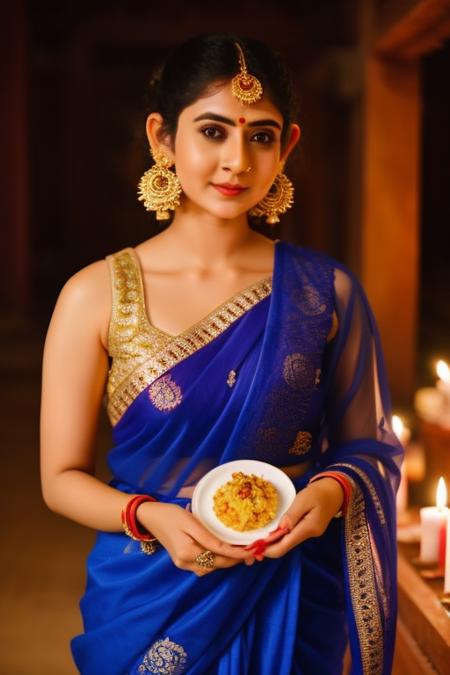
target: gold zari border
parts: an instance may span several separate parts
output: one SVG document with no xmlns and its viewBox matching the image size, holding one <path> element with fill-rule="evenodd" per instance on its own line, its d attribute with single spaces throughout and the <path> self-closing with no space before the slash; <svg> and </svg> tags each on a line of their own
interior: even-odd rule
<svg viewBox="0 0 450 675">
<path fill-rule="evenodd" d="M 386 518 L 380 501 L 374 485 L 365 472 L 355 465 L 343 462 L 335 465 L 349 468 L 357 474 L 365 484 L 368 490 L 375 507 L 375 509 L 381 524 L 386 526 Z M 383 605 L 383 610 L 386 617 L 389 611 L 389 606 L 384 588 L 383 573 L 380 563 L 378 552 L 374 542 L 371 547 L 373 556 L 373 560 L 378 589 Z M 372 540 L 371 533 L 369 527 L 369 536 L 371 542 Z"/>
<path fill-rule="evenodd" d="M 166 345 L 137 366 L 109 395 L 107 409 L 112 425 L 116 424 L 129 406 L 140 393 L 160 376 L 197 351 L 208 344 L 222 333 L 233 323 L 260 301 L 271 293 L 272 285 L 271 278 L 257 282 L 237 294 L 229 301 L 221 305 L 204 319 L 179 335 L 169 339 Z"/>
<path fill-rule="evenodd" d="M 366 519 L 364 495 L 355 481 L 346 474 L 352 485 L 352 494 L 344 523 L 345 541 L 348 564 L 348 570 L 352 605 L 359 638 L 362 666 L 364 675 L 381 675 L 383 671 L 384 642 L 382 624 L 377 592 L 369 527 Z"/>
</svg>

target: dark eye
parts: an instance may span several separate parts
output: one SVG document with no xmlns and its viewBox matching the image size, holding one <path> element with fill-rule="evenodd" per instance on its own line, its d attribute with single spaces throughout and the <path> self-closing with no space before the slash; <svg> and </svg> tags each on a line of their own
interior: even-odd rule
<svg viewBox="0 0 450 675">
<path fill-rule="evenodd" d="M 207 138 L 213 140 L 220 140 L 223 136 L 223 134 L 221 130 L 217 127 L 213 126 L 208 126 L 210 127 L 205 127 L 201 129 L 201 133 Z"/>
<path fill-rule="evenodd" d="M 272 134 L 268 132 L 259 132 L 253 136 L 252 139 L 261 144 L 268 144 L 272 142 L 273 142 L 274 138 Z"/>
</svg>

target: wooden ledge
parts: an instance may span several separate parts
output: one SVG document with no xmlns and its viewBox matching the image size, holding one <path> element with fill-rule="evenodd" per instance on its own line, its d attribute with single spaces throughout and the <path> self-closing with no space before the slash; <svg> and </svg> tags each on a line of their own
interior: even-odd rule
<svg viewBox="0 0 450 675">
<path fill-rule="evenodd" d="M 417 557 L 419 550 L 418 545 L 407 544 L 399 544 L 398 574 L 399 622 L 397 637 L 398 641 L 396 653 L 404 665 L 406 652 L 410 655 L 417 649 L 415 664 L 417 673 L 448 673 L 450 658 L 450 617 L 439 601 L 443 586 L 443 580 L 425 582 L 411 561 Z"/>
</svg>

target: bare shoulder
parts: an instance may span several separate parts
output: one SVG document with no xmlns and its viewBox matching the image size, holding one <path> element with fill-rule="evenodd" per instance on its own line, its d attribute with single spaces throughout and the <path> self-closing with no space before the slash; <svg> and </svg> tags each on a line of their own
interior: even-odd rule
<svg viewBox="0 0 450 675">
<path fill-rule="evenodd" d="M 82 325 L 97 333 L 104 347 L 107 345 L 107 335 L 111 312 L 111 284 L 107 260 L 99 260 L 84 267 L 69 278 L 64 285 L 59 295 L 54 312 L 55 317 L 63 317 L 75 325 Z"/>
<path fill-rule="evenodd" d="M 164 231 L 145 240 L 134 246 L 134 250 L 144 265 L 160 270 L 167 268 L 167 263 L 171 264 L 177 252 L 174 245 L 167 236 L 166 232 Z"/>
<path fill-rule="evenodd" d="M 343 298 L 347 296 L 351 290 L 353 283 L 350 274 L 344 269 L 340 267 L 335 267 L 335 287 L 336 293 L 338 297 Z"/>
<path fill-rule="evenodd" d="M 107 260 L 99 260 L 84 267 L 69 278 L 64 285 L 61 293 L 64 293 L 66 297 L 71 297 L 76 301 L 82 301 L 92 297 L 92 294 L 102 294 L 110 286 L 109 275 Z"/>
</svg>

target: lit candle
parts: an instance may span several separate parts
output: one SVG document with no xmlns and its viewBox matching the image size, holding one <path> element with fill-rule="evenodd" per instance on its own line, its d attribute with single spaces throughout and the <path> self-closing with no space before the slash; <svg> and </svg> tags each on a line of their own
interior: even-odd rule
<svg viewBox="0 0 450 675">
<path fill-rule="evenodd" d="M 439 378 L 437 385 L 438 389 L 442 392 L 446 399 L 450 402 L 450 369 L 447 363 L 442 360 L 438 360 L 436 367 L 436 371 Z"/>
<path fill-rule="evenodd" d="M 442 562 L 443 538 L 445 534 L 449 510 L 446 506 L 447 496 L 446 484 L 442 476 L 439 480 L 436 495 L 436 507 L 426 507 L 420 509 L 421 529 L 421 537 L 420 558 L 423 563 L 437 563 Z"/>
<path fill-rule="evenodd" d="M 446 543 L 445 566 L 445 571 L 444 590 L 444 594 L 450 594 L 450 517 L 447 517 L 446 534 Z"/>
<path fill-rule="evenodd" d="M 400 514 L 406 511 L 408 504 L 408 482 L 406 468 L 406 456 L 401 466 L 401 476 L 400 483 L 396 498 L 397 511 Z M 404 424 L 402 419 L 397 415 L 393 415 L 392 422 L 393 429 L 395 434 L 405 449 L 410 437 L 410 431 Z"/>
<path fill-rule="evenodd" d="M 420 418 L 425 421 L 445 428 L 450 428 L 450 369 L 447 363 L 443 360 L 438 360 L 436 367 L 436 372 L 439 378 L 435 387 L 424 387 L 419 389 L 416 393 L 414 399 L 415 408 Z"/>
</svg>

